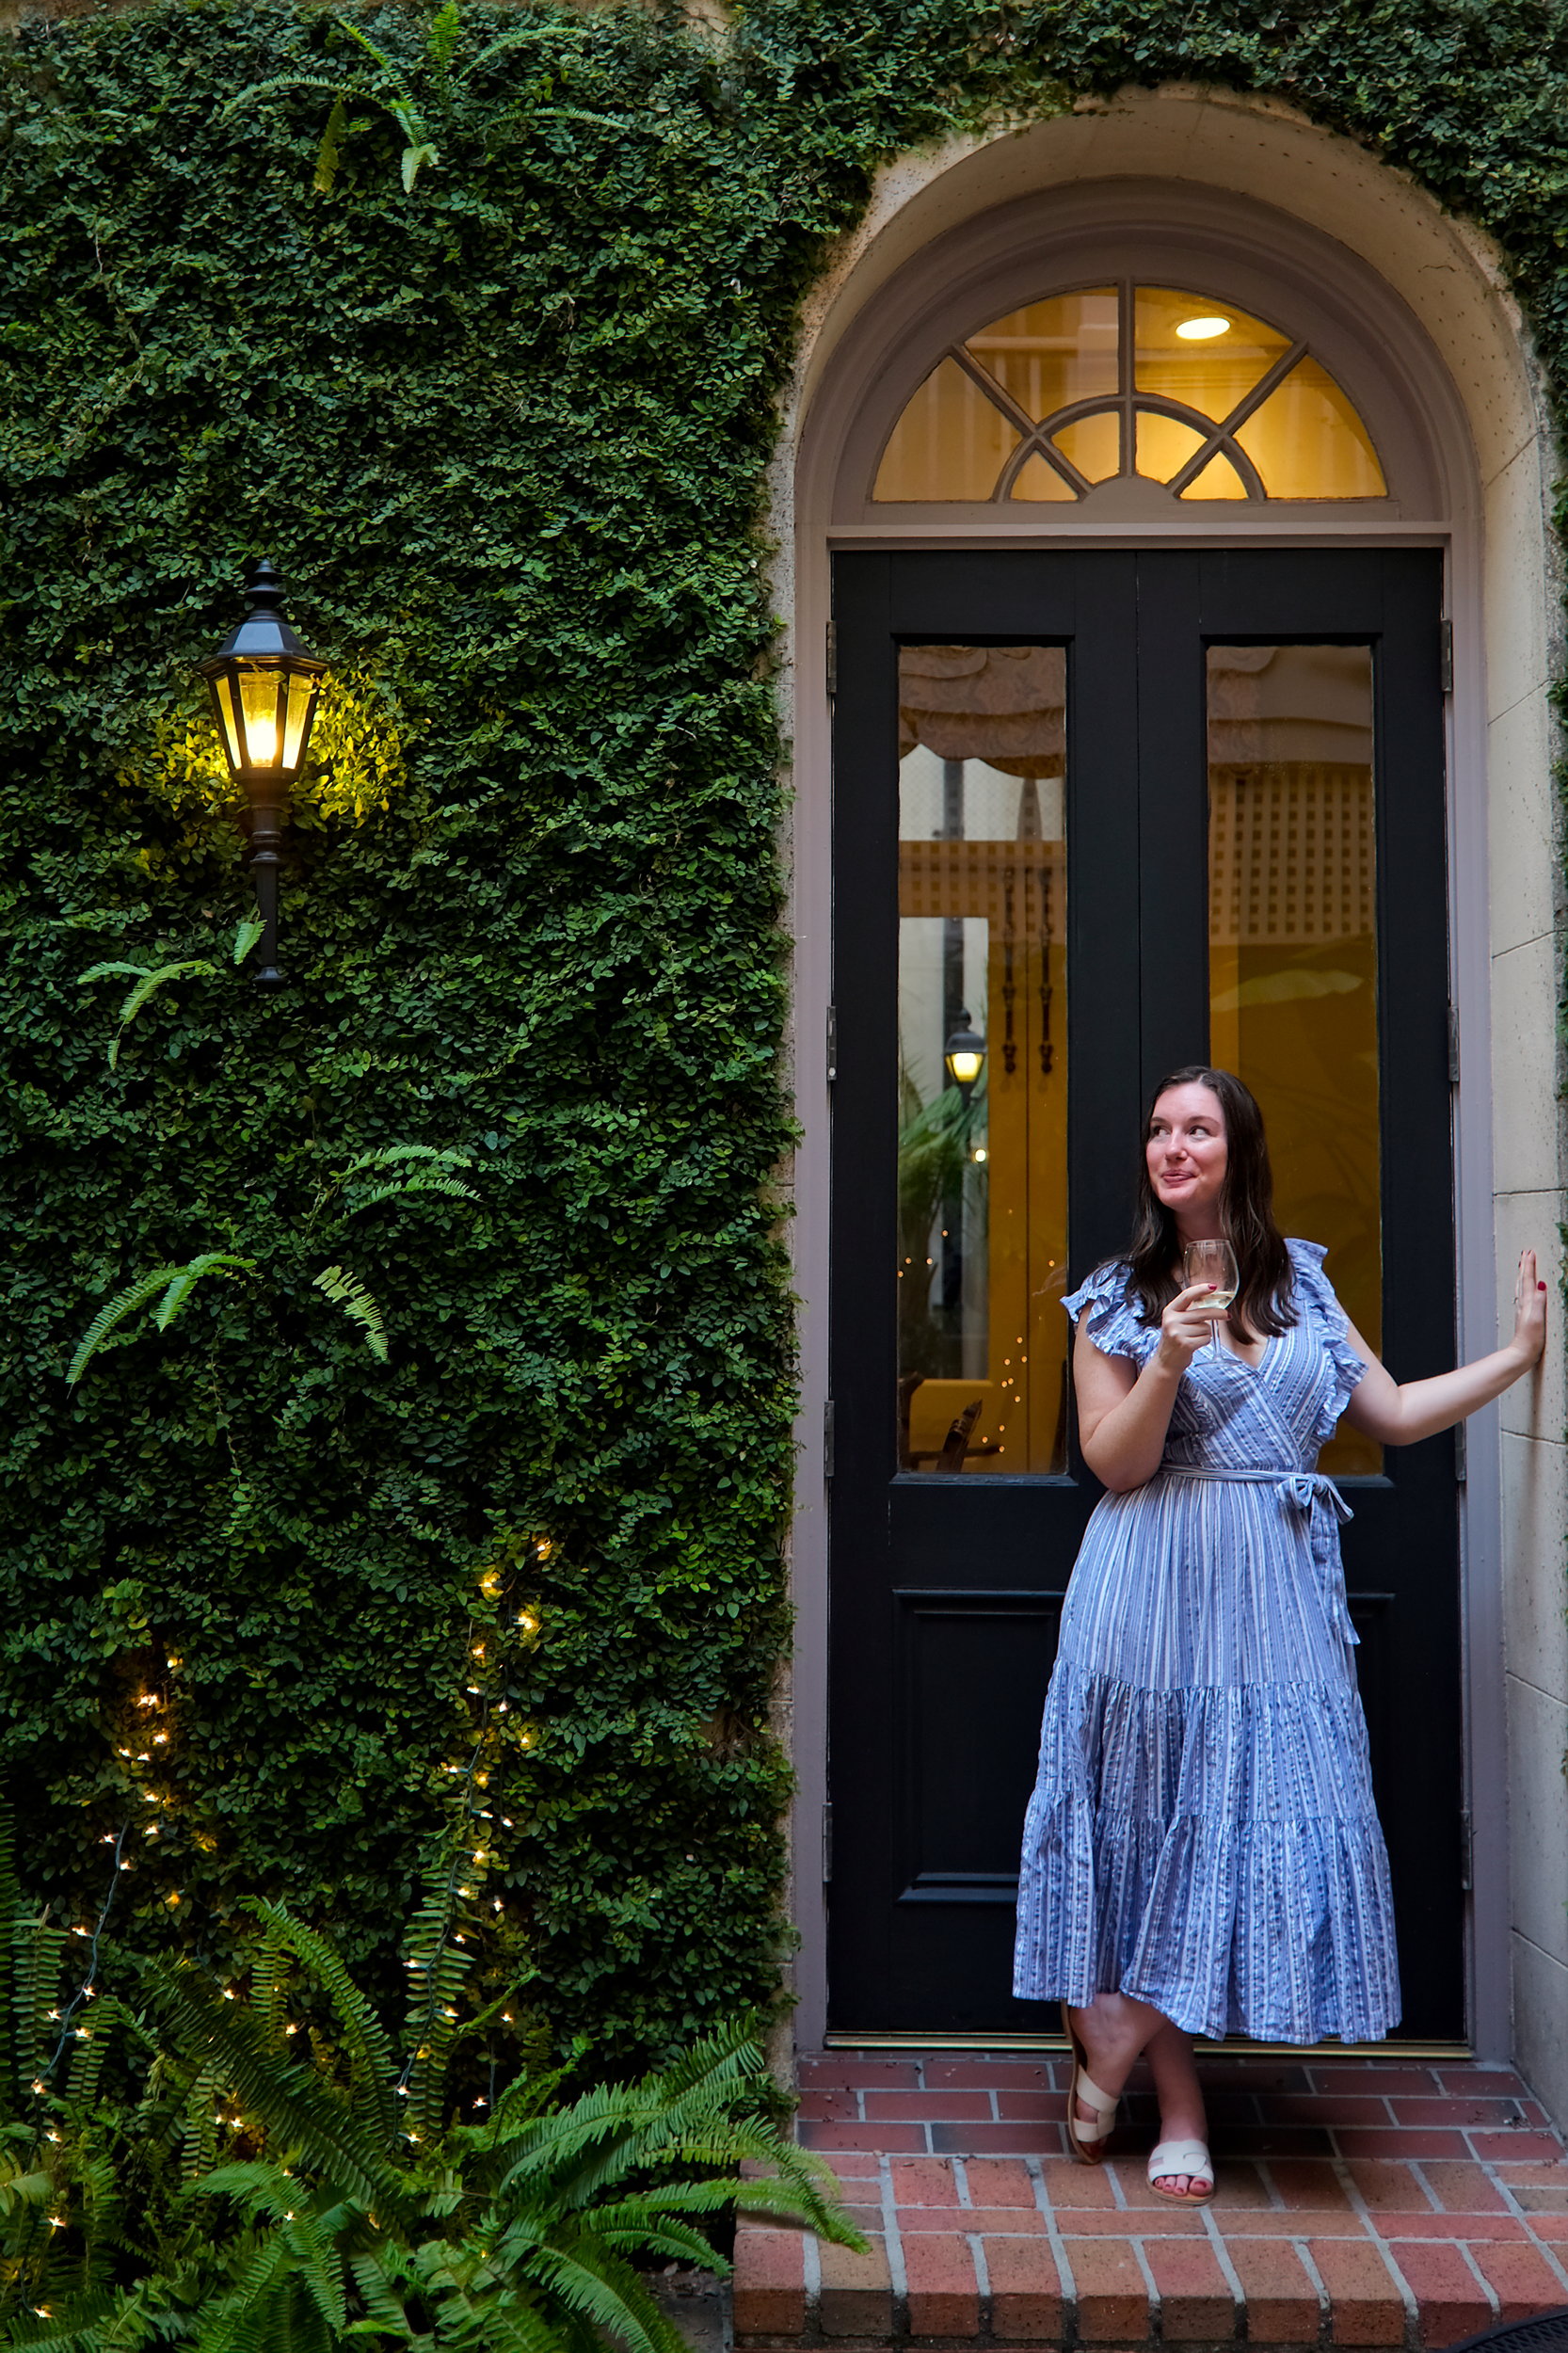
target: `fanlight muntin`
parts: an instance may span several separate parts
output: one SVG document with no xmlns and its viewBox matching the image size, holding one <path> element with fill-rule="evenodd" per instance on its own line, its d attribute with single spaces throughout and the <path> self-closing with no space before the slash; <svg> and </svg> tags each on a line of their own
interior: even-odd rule
<svg viewBox="0 0 1568 2353">
<path fill-rule="evenodd" d="M 1388 490 L 1371 440 L 1353 406 L 1304 341 L 1235 306 L 1189 291 L 1123 280 L 1046 296 L 968 333 L 942 354 L 901 415 L 883 452 L 873 492 L 875 503 L 1078 503 L 1112 479 L 1137 477 L 1182 501 L 1384 499 Z"/>
</svg>

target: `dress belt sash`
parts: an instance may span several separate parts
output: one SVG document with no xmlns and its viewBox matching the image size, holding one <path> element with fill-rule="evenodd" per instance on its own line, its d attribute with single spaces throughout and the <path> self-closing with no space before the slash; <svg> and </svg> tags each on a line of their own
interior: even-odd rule
<svg viewBox="0 0 1568 2353">
<path fill-rule="evenodd" d="M 1325 1611 L 1343 1640 L 1353 1646 L 1360 1643 L 1349 1615 L 1338 1541 L 1338 1525 L 1354 1517 L 1333 1480 L 1322 1472 L 1281 1469 L 1197 1468 L 1164 1461 L 1160 1467 L 1165 1477 L 1194 1481 L 1273 1485 L 1283 1505 L 1300 1512 L 1307 1518 L 1309 1547 Z"/>
</svg>

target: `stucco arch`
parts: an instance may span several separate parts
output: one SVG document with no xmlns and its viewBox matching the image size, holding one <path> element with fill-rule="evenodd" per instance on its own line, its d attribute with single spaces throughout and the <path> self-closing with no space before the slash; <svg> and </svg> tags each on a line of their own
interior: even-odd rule
<svg viewBox="0 0 1568 2353">
<path fill-rule="evenodd" d="M 888 166 L 858 227 L 840 242 L 806 306 L 773 483 L 778 591 L 791 633 L 794 774 L 795 1057 L 804 1140 L 796 1166 L 804 1385 L 794 1565 L 800 1632 L 792 1700 L 799 1788 L 793 1904 L 802 1933 L 797 2041 L 817 2048 L 825 2014 L 820 1847 L 825 1783 L 825 1531 L 823 1509 L 828 1096 L 822 1048 L 829 985 L 827 560 L 834 544 L 974 542 L 975 525 L 835 520 L 835 488 L 859 401 L 944 271 L 974 265 L 1007 225 L 1085 219 L 1160 183 L 1195 231 L 1243 238 L 1267 210 L 1289 224 L 1288 267 L 1372 339 L 1426 461 L 1430 511 L 1389 519 L 1257 515 L 1259 534 L 1288 542 L 1392 535 L 1447 548 L 1455 653 L 1449 743 L 1452 975 L 1463 1058 L 1455 1117 L 1462 1349 L 1470 1355 L 1493 1346 L 1521 1240 L 1538 1240 L 1556 1273 L 1564 1162 L 1554 1042 L 1560 949 L 1548 683 L 1555 665 L 1561 594 L 1548 504 L 1554 464 L 1544 386 L 1496 248 L 1400 172 L 1279 104 L 1222 91 L 1172 87 L 1128 91 L 1017 131 L 952 142 Z M 1568 1743 L 1568 1637 L 1562 1623 L 1562 1551 L 1568 1514 L 1567 1399 L 1560 1347 L 1539 1380 L 1472 1426 L 1464 1512 L 1470 1793 L 1476 1827 L 1470 2013 L 1479 2054 L 1514 2057 L 1559 2116 L 1568 2116 L 1568 1799 L 1559 1763 Z M 1123 533 L 1055 511 L 1008 531 L 1027 545 L 1072 536 L 1147 540 L 1148 521 L 1129 516 Z M 1169 528 L 1229 538 L 1231 521 L 1183 519 Z"/>
</svg>

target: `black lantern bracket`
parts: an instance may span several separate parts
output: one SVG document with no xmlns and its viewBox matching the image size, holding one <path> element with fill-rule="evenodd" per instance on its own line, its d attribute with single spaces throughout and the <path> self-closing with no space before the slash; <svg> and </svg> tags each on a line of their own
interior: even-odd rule
<svg viewBox="0 0 1568 2353">
<path fill-rule="evenodd" d="M 283 614 L 283 583 L 276 567 L 264 557 L 248 564 L 245 576 L 246 611 L 216 655 L 197 666 L 208 687 L 232 777 L 245 797 L 250 870 L 263 928 L 257 985 L 274 988 L 285 979 L 277 963 L 281 840 L 294 786 L 307 759 L 321 684 L 329 665 L 307 652 Z"/>
</svg>

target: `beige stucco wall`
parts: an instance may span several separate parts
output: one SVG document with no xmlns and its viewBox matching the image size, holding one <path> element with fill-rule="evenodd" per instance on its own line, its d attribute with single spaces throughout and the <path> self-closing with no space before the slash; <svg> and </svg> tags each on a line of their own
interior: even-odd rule
<svg viewBox="0 0 1568 2353">
<path fill-rule="evenodd" d="M 824 1914 L 817 1870 L 825 1775 L 826 1566 L 821 1454 L 825 1370 L 827 1104 L 820 1048 L 828 990 L 828 717 L 823 655 L 834 470 L 865 358 L 835 366 L 930 245 L 1007 203 L 1121 177 L 1236 195 L 1277 209 L 1346 249 L 1347 267 L 1374 270 L 1419 325 L 1430 358 L 1419 423 L 1442 480 L 1441 513 L 1418 520 L 1448 548 L 1456 659 L 1450 742 L 1452 963 L 1463 1049 L 1455 1115 L 1462 1350 L 1470 1356 L 1496 1345 L 1521 1241 L 1541 1246 L 1555 1285 L 1567 1160 L 1557 1089 L 1556 1007 L 1563 948 L 1547 700 L 1560 600 L 1545 504 L 1553 469 L 1541 384 L 1496 250 L 1376 157 L 1272 103 L 1192 88 L 1127 93 L 1029 128 L 904 157 L 882 173 L 865 220 L 840 246 L 808 303 L 775 482 L 780 610 L 791 616 L 795 758 L 796 1064 L 804 1140 L 796 1169 L 796 1242 L 805 1375 L 794 1565 L 800 1632 L 792 1697 L 800 1792 L 793 1912 L 802 1930 L 797 2044 L 815 2048 L 824 2020 Z M 1546 1371 L 1471 1425 L 1464 1517 L 1468 1778 L 1476 1833 L 1471 1963 L 1473 2035 L 1482 2057 L 1514 2055 L 1555 2115 L 1568 2121 L 1568 1638 L 1564 1624 L 1568 1483 L 1563 1346 L 1555 1337 Z"/>
</svg>

